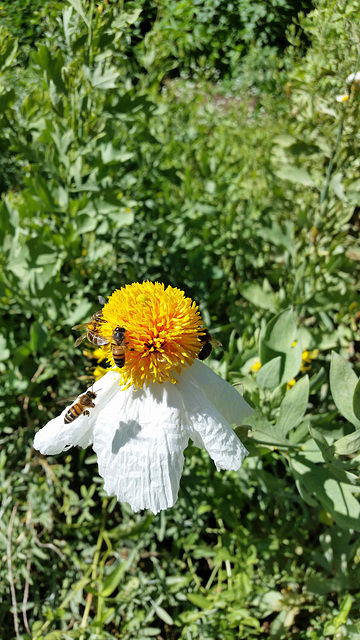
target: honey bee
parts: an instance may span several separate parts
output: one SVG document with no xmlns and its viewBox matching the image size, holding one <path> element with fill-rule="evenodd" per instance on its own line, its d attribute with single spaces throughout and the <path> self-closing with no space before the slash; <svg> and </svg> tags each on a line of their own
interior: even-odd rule
<svg viewBox="0 0 360 640">
<path fill-rule="evenodd" d="M 111 351 L 115 363 L 117 367 L 122 368 L 125 363 L 125 336 L 126 330 L 122 327 L 116 327 L 112 335 Z"/>
<path fill-rule="evenodd" d="M 221 347 L 222 343 L 214 338 L 206 328 L 202 329 L 205 333 L 199 337 L 202 345 L 203 345 L 198 355 L 199 360 L 204 360 L 210 356 L 213 347 Z"/>
<path fill-rule="evenodd" d="M 65 415 L 64 419 L 64 423 L 68 424 L 72 422 L 82 414 L 87 416 L 91 415 L 87 407 L 96 407 L 93 401 L 96 397 L 98 395 L 94 392 L 88 390 L 85 394 L 81 395 L 75 403 L 69 409 Z"/>
<path fill-rule="evenodd" d="M 107 345 L 110 341 L 109 338 L 102 336 L 98 335 L 98 330 L 101 324 L 102 320 L 102 310 L 97 310 L 93 315 L 88 323 L 83 323 L 76 325 L 72 328 L 73 330 L 85 328 L 86 332 L 75 341 L 75 347 L 79 346 L 84 339 L 87 338 L 89 342 L 97 346 Z M 99 295 L 99 299 L 101 298 Z"/>
</svg>

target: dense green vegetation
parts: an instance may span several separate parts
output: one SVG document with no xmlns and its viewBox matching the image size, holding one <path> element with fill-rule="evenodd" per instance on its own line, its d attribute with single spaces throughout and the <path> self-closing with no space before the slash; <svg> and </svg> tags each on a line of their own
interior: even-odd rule
<svg viewBox="0 0 360 640">
<path fill-rule="evenodd" d="M 209 0 L 135 0 L 131 2 L 70 0 L 66 2 L 2 2 L 0 40 L 0 191 L 1 432 L 0 471 L 1 503 L 0 636 L 5 639 L 132 639 L 191 640 L 360 638 L 359 451 L 360 447 L 359 318 L 359 98 L 358 85 L 346 86 L 346 77 L 359 69 L 359 2 L 273 0 L 264 2 Z M 189 445 L 178 503 L 167 512 L 134 514 L 130 508 L 105 495 L 92 450 L 71 449 L 68 453 L 46 459 L 31 447 L 35 431 L 58 413 L 57 400 L 85 389 L 97 363 L 90 350 L 74 349 L 73 325 L 87 320 L 98 307 L 97 299 L 130 282 L 155 279 L 180 288 L 197 301 L 206 324 L 225 347 L 208 362 L 222 376 L 240 387 L 256 411 L 239 433 L 251 453 L 240 472 L 217 472 L 207 453 Z"/>
</svg>

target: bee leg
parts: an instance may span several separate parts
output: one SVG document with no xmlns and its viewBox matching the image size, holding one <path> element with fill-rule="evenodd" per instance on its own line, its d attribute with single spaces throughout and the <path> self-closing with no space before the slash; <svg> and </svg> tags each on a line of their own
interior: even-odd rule
<svg viewBox="0 0 360 640">
<path fill-rule="evenodd" d="M 87 409 L 83 411 L 83 415 L 85 416 L 89 416 L 90 414 L 89 409 L 88 411 Z"/>
</svg>

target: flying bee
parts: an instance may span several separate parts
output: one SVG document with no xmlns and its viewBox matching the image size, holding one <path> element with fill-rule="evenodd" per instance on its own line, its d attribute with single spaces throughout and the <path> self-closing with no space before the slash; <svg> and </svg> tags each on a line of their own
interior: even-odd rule
<svg viewBox="0 0 360 640">
<path fill-rule="evenodd" d="M 64 419 L 64 423 L 68 424 L 72 422 L 82 414 L 87 416 L 91 415 L 87 407 L 96 407 L 93 401 L 98 395 L 93 391 L 88 390 L 85 394 L 81 395 L 75 403 L 70 407 L 65 415 Z"/>
<path fill-rule="evenodd" d="M 121 327 L 116 327 L 112 335 L 111 350 L 114 361 L 117 367 L 122 368 L 125 363 L 125 336 L 126 332 L 125 328 Z"/>
<path fill-rule="evenodd" d="M 210 356 L 213 347 L 219 347 L 223 346 L 222 343 L 214 338 L 206 328 L 202 329 L 205 333 L 199 337 L 202 345 L 203 345 L 198 355 L 199 360 L 204 360 Z"/>
<path fill-rule="evenodd" d="M 100 326 L 102 322 L 102 310 L 97 310 L 93 315 L 88 323 L 83 323 L 76 325 L 72 328 L 73 330 L 85 328 L 86 332 L 75 341 L 75 347 L 81 344 L 81 342 L 87 338 L 89 342 L 97 346 L 107 345 L 110 341 L 109 338 L 99 335 L 98 331 Z"/>
</svg>

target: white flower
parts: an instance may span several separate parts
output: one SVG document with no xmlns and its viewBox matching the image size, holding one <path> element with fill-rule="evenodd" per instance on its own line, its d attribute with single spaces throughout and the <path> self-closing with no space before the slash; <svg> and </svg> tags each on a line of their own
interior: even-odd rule
<svg viewBox="0 0 360 640">
<path fill-rule="evenodd" d="M 67 409 L 57 418 L 49 422 L 35 437 L 34 446 L 44 454 L 57 454 L 75 445 L 86 447 L 91 444 L 98 457 L 99 473 L 104 479 L 104 488 L 107 493 L 129 503 L 135 511 L 149 507 L 154 513 L 173 505 L 177 498 L 184 459 L 183 452 L 190 438 L 197 447 L 205 447 L 219 469 L 239 469 L 247 452 L 232 429 L 231 424 L 240 424 L 252 411 L 237 391 L 200 361 L 208 356 L 213 345 L 220 345 L 204 327 L 197 305 L 179 289 L 148 281 L 126 285 L 112 294 L 101 310 L 93 316 L 87 326 L 87 339 L 94 344 L 102 343 L 104 352 L 113 368 L 87 391 L 93 391 L 93 398 L 83 415 L 79 401 L 71 409 L 72 422 L 65 418 Z"/>
<path fill-rule="evenodd" d="M 357 84 L 355 85 L 360 84 L 360 73 L 359 71 L 355 73 L 351 73 L 346 79 L 346 84 L 348 85 Z"/>
<path fill-rule="evenodd" d="M 199 360 L 195 360 L 192 366 L 182 371 L 176 384 L 166 381 L 161 384 L 151 382 L 146 386 L 136 389 L 132 386 L 120 385 L 121 376 L 115 371 L 110 371 L 88 390 L 96 392 L 95 407 L 90 409 L 90 415 L 81 415 L 68 425 L 63 422 L 68 408 L 39 431 L 35 436 L 34 447 L 44 454 L 56 455 L 72 446 L 79 445 L 84 448 L 91 444 L 98 457 L 99 472 L 104 480 L 104 489 L 110 495 L 116 495 L 119 501 L 129 502 L 134 511 L 147 508 L 155 513 L 172 506 L 177 500 L 184 459 L 183 452 L 190 438 L 197 447 L 205 447 L 219 469 L 239 470 L 243 459 L 248 453 L 232 429 L 231 424 L 239 425 L 253 411 L 236 390 Z"/>
<path fill-rule="evenodd" d="M 336 95 L 335 98 L 337 102 L 343 103 L 349 100 L 349 94 L 338 94 L 340 95 Z"/>
</svg>

